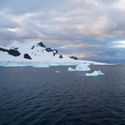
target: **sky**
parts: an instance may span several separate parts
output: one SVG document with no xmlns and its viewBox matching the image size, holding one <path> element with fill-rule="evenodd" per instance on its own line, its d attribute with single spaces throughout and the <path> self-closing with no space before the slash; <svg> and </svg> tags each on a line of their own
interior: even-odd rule
<svg viewBox="0 0 125 125">
<path fill-rule="evenodd" d="M 84 59 L 101 59 L 108 60 L 114 59 L 116 60 L 125 59 L 125 0 L 0 0 L 0 45 L 6 45 L 10 44 L 14 41 L 19 41 L 24 42 L 31 41 L 29 42 L 36 41 L 44 41 L 44 45 L 58 49 L 62 54 L 67 55 L 72 55 L 77 56 Z"/>
</svg>

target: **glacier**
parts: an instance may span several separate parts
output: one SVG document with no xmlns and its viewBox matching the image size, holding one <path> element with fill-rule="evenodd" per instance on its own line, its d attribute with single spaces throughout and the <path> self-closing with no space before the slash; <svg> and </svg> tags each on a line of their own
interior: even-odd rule
<svg viewBox="0 0 125 125">
<path fill-rule="evenodd" d="M 51 65 L 47 63 L 35 62 L 14 62 L 10 61 L 12 62 L 8 61 L 9 62 L 5 61 L 6 62 L 2 61 L 0 62 L 0 66 L 5 67 L 27 67 L 27 66 L 39 68 L 44 67 L 49 68 L 50 66 Z"/>
</svg>

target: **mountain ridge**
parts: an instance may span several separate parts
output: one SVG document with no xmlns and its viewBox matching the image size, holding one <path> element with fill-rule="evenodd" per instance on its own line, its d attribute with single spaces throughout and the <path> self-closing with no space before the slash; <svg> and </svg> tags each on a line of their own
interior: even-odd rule
<svg viewBox="0 0 125 125">
<path fill-rule="evenodd" d="M 67 58 L 65 57 L 61 54 L 60 53 L 58 50 L 50 48 L 51 47 L 46 47 L 43 42 L 37 42 L 34 44 L 22 44 L 24 43 L 15 45 L 14 44 L 6 47 L 0 46 L 0 55 L 3 55 L 1 54 L 6 53 L 7 56 L 7 53 L 9 57 L 10 56 L 9 58 L 13 57 L 11 56 L 16 57 L 15 59 L 21 58 L 23 59 L 37 61 L 47 60 L 47 57 L 49 61 L 50 57 L 52 60 L 52 57 L 55 61 L 55 59 L 57 60 L 61 59 L 78 60 L 78 58 L 74 56 L 68 57 Z M 7 61 L 7 58 L 6 60 L 4 56 L 3 61 Z M 0 62 L 2 59 L 1 57 Z"/>
<path fill-rule="evenodd" d="M 68 65 L 72 66 L 80 64 L 80 63 L 96 65 L 106 65 L 109 63 L 104 63 L 91 61 L 85 60 L 78 60 L 78 58 L 74 56 L 66 57 L 63 56 L 58 50 L 47 47 L 42 43 L 44 42 L 36 42 L 32 43 L 24 42 L 23 43 L 15 42 L 10 45 L 5 47 L 1 46 L 0 47 L 0 66 L 12 66 L 10 67 L 17 66 L 25 66 L 42 67 L 59 66 L 64 66 Z"/>
</svg>

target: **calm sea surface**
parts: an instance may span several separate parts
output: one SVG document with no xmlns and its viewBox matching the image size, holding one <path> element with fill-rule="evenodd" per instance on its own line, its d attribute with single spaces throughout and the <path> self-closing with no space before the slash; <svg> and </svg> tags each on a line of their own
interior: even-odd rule
<svg viewBox="0 0 125 125">
<path fill-rule="evenodd" d="M 125 125 L 125 65 L 114 65 L 110 66 L 91 66 L 92 70 L 99 69 L 106 74 L 101 77 L 86 77 L 84 72 L 68 72 L 67 69 L 69 67 L 62 67 L 40 68 L 33 68 L 29 67 L 21 68 L 8 68 L 0 67 L 0 125 Z M 56 73 L 56 71 L 60 71 L 60 73 Z"/>
</svg>

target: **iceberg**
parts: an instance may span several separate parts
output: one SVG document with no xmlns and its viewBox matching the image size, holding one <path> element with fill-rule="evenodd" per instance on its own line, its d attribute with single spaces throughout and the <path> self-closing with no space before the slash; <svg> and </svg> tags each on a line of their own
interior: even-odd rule
<svg viewBox="0 0 125 125">
<path fill-rule="evenodd" d="M 91 73 L 87 73 L 84 75 L 89 76 L 101 76 L 105 74 L 99 70 L 97 72 L 95 69 L 95 71 Z"/>
<path fill-rule="evenodd" d="M 89 68 L 90 64 L 80 64 L 76 66 L 76 71 L 90 71 L 92 69 Z"/>
<path fill-rule="evenodd" d="M 90 71 L 91 70 L 89 66 L 91 65 L 89 64 L 85 63 L 87 64 L 82 63 L 80 64 L 78 64 L 75 69 L 74 69 L 70 67 L 69 66 L 68 71 Z"/>
<path fill-rule="evenodd" d="M 75 69 L 74 69 L 70 67 L 69 66 L 68 71 L 75 71 Z"/>
</svg>

